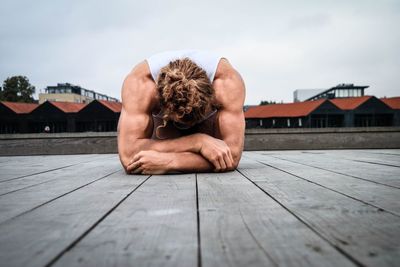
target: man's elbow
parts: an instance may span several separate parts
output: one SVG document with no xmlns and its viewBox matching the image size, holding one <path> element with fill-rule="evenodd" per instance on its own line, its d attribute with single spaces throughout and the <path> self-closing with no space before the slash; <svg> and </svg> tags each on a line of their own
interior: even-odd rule
<svg viewBox="0 0 400 267">
<path fill-rule="evenodd" d="M 241 155 L 233 155 L 235 154 L 232 155 L 233 159 L 232 165 L 227 167 L 226 170 L 228 172 L 236 170 L 238 166 L 240 161 Z"/>
<path fill-rule="evenodd" d="M 127 158 L 121 157 L 120 156 L 120 161 L 123 168 L 126 173 L 129 173 L 128 168 L 129 164 L 129 160 Z"/>
<path fill-rule="evenodd" d="M 131 156 L 128 156 L 128 154 L 123 152 L 120 150 L 119 152 L 119 156 L 120 162 L 124 170 L 127 174 L 129 173 L 128 166 L 130 165 L 132 158 Z"/>
</svg>

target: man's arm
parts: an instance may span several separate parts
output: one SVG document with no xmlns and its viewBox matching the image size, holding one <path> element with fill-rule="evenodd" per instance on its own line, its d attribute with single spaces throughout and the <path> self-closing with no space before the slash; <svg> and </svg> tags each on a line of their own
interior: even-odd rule
<svg viewBox="0 0 400 267">
<path fill-rule="evenodd" d="M 170 155 L 174 162 L 170 162 L 168 168 L 172 166 L 171 170 L 180 171 L 208 171 L 213 170 L 215 165 L 217 170 L 221 168 L 219 165 L 222 157 L 229 155 L 230 152 L 228 146 L 222 141 L 203 134 L 196 134 L 189 136 L 168 140 L 154 140 L 150 139 L 153 128 L 151 113 L 158 100 L 154 83 L 143 77 L 145 72 L 143 63 L 140 63 L 124 81 L 122 92 L 122 108 L 118 128 L 118 149 L 121 162 L 127 172 L 131 171 L 132 167 L 128 168 L 132 163 L 135 156 L 142 155 L 145 161 L 149 156 L 139 152 L 152 150 L 160 152 L 169 152 L 175 153 Z M 208 156 L 206 159 L 199 154 L 201 150 Z M 158 157 L 163 155 L 152 153 Z"/>
<path fill-rule="evenodd" d="M 228 61 L 224 61 L 224 64 L 222 68 L 226 68 L 224 72 L 225 74 L 223 78 L 215 81 L 213 85 L 216 91 L 217 95 L 216 94 L 217 99 L 222 106 L 219 113 L 218 122 L 219 130 L 222 140 L 229 146 L 233 159 L 233 166 L 231 170 L 236 168 L 239 163 L 243 149 L 244 143 L 245 122 L 243 108 L 245 97 L 245 84 L 239 73 L 231 67 Z"/>
<path fill-rule="evenodd" d="M 214 167 L 211 163 L 204 159 L 201 155 L 190 152 L 182 152 L 176 153 L 170 152 L 168 153 L 149 150 L 150 151 L 142 151 L 135 155 L 133 161 L 127 168 L 127 173 L 155 174 L 163 174 L 169 172 L 207 172 L 214 169 Z"/>
</svg>

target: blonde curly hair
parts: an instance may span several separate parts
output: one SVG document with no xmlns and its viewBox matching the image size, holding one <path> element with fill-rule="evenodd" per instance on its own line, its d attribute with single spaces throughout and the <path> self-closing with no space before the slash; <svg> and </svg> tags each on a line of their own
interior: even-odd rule
<svg viewBox="0 0 400 267">
<path fill-rule="evenodd" d="M 202 120 L 207 116 L 207 112 L 211 109 L 215 109 L 219 106 L 216 104 L 214 91 L 211 83 L 205 71 L 188 58 L 171 61 L 169 64 L 162 68 L 157 78 L 157 89 L 160 101 L 160 105 L 163 116 L 163 123 L 160 127 L 165 127 L 169 121 L 177 122 L 191 126 Z"/>
</svg>

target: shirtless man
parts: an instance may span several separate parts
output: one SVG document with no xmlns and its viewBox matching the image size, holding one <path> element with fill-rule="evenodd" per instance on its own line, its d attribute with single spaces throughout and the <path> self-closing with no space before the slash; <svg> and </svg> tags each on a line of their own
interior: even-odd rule
<svg viewBox="0 0 400 267">
<path fill-rule="evenodd" d="M 157 54 L 138 64 L 127 76 L 124 81 L 122 91 L 122 109 L 118 126 L 118 149 L 121 162 L 127 173 L 156 174 L 162 174 L 170 172 L 205 172 L 214 171 L 219 172 L 232 171 L 237 167 L 240 160 L 243 148 L 245 123 L 243 109 L 245 94 L 245 85 L 240 75 L 230 64 L 228 60 L 208 52 L 195 50 L 180 50 Z"/>
</svg>

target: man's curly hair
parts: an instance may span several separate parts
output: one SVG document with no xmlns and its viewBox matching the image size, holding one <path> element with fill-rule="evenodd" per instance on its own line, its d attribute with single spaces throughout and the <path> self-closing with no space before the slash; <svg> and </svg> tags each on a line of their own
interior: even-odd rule
<svg viewBox="0 0 400 267">
<path fill-rule="evenodd" d="M 159 127 L 165 127 L 169 121 L 173 121 L 192 125 L 202 120 L 206 117 L 206 113 L 210 107 L 213 109 L 217 108 L 214 92 L 212 85 L 205 71 L 188 58 L 171 61 L 169 64 L 162 68 L 157 78 L 157 89 L 160 101 L 161 109 L 163 113 L 163 125 Z"/>
</svg>

